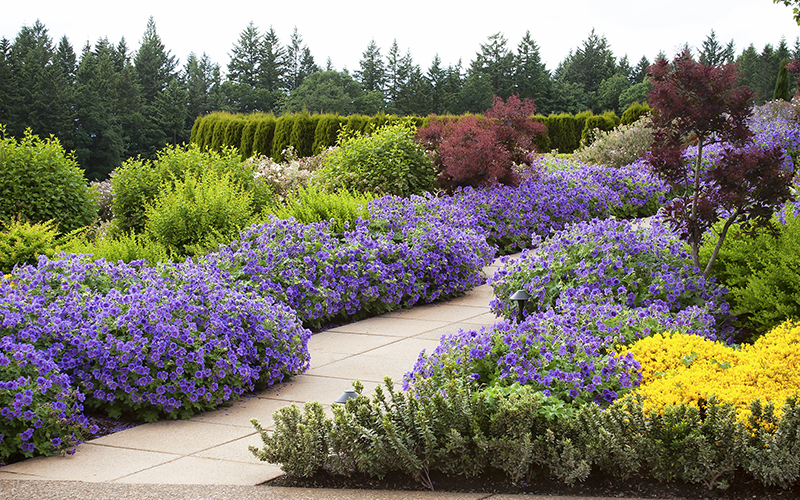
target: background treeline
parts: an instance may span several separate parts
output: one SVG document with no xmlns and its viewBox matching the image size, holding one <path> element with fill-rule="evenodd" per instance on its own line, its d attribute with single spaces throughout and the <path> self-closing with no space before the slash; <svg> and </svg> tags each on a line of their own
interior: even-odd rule
<svg viewBox="0 0 800 500">
<path fill-rule="evenodd" d="M 626 56 L 616 58 L 605 37 L 593 32 L 552 71 L 541 62 L 539 47 L 528 32 L 514 48 L 501 33 L 490 36 L 466 67 L 460 62 L 445 66 L 437 55 L 426 69 L 415 63 L 409 51 L 403 53 L 395 41 L 386 53 L 372 41 L 363 53 L 357 71 L 335 70 L 329 60 L 324 68 L 320 67 L 295 28 L 287 44 L 280 41 L 272 28 L 262 32 L 251 22 L 234 44 L 226 71 L 203 55 L 190 54 L 182 67 L 162 42 L 151 17 L 137 51 L 131 50 L 124 39 L 114 44 L 106 38 L 84 46 L 78 55 L 66 36 L 54 42 L 41 22 L 22 27 L 14 40 L 0 39 L 0 119 L 10 136 L 21 137 L 27 127 L 40 136 L 55 135 L 66 149 L 73 151 L 89 179 L 104 179 L 128 157 L 152 158 L 164 145 L 188 142 L 196 118 L 212 112 L 285 114 L 307 111 L 311 114 L 420 116 L 485 112 L 494 96 L 532 98 L 543 116 L 590 111 L 597 116 L 608 110 L 620 115 L 631 103 L 644 101 L 648 88 L 645 71 L 651 62 L 645 56 L 633 65 Z M 768 44 L 759 51 L 751 44 L 737 55 L 732 41 L 722 44 L 712 31 L 697 51 L 701 61 L 708 63 L 740 62 L 743 83 L 752 86 L 758 104 L 772 98 L 781 61 L 800 57 L 800 38 L 790 47 L 783 38 L 776 47 Z M 790 96 L 796 85 L 796 77 L 791 75 Z"/>
</svg>

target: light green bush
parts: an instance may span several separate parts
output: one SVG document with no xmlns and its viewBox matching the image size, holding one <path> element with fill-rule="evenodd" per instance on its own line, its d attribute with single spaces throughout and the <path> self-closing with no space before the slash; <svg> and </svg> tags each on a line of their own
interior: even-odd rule
<svg viewBox="0 0 800 500">
<path fill-rule="evenodd" d="M 21 140 L 6 136 L 5 127 L 0 124 L 0 220 L 9 222 L 12 217 L 19 216 L 34 223 L 53 221 L 59 233 L 64 234 L 93 223 L 97 215 L 98 207 L 95 193 L 90 188 L 72 153 L 66 153 L 56 138 L 41 139 L 27 130 Z"/>
<path fill-rule="evenodd" d="M 145 233 L 151 240 L 159 243 L 178 255 L 187 256 L 202 254 L 220 244 L 230 243 L 244 227 L 255 221 L 252 211 L 252 195 L 234 182 L 230 174 L 207 171 L 197 175 L 187 172 L 183 180 L 165 183 L 154 201 L 147 205 Z"/>
<path fill-rule="evenodd" d="M 0 274 L 9 274 L 16 264 L 36 264 L 39 255 L 52 256 L 57 243 L 57 230 L 53 221 L 49 221 L 41 223 L 32 223 L 16 218 L 12 218 L 7 224 L 0 220 Z"/>
<path fill-rule="evenodd" d="M 369 215 L 366 204 L 376 197 L 370 194 L 352 194 L 346 191 L 339 191 L 335 193 L 326 193 L 312 186 L 305 188 L 301 187 L 296 191 L 288 196 L 284 202 L 268 208 L 262 213 L 265 220 L 269 214 L 273 214 L 280 219 L 287 219 L 292 217 L 303 224 L 324 221 L 333 221 L 331 228 L 333 232 L 341 234 L 348 228 L 352 228 L 354 222 L 358 217 L 368 221 Z"/>
<path fill-rule="evenodd" d="M 383 127 L 368 135 L 344 132 L 340 134 L 337 147 L 327 155 L 321 169 L 312 179 L 312 183 L 328 191 L 346 190 L 352 192 L 384 194 L 408 196 L 434 190 L 436 186 L 436 172 L 432 161 L 420 144 L 415 141 L 416 126 L 405 123 L 401 123 Z"/>
<path fill-rule="evenodd" d="M 253 164 L 242 161 L 236 149 L 224 149 L 220 152 L 202 150 L 198 145 L 184 146 L 170 146 L 159 151 L 155 160 L 131 159 L 125 162 L 111 177 L 114 193 L 112 204 L 115 230 L 121 233 L 131 232 L 142 233 L 146 224 L 145 206 L 154 201 L 164 187 L 170 185 L 179 180 L 184 180 L 187 173 L 196 177 L 205 172 L 213 172 L 218 176 L 225 174 L 230 175 L 230 180 L 242 190 L 251 194 L 253 215 L 259 213 L 272 199 L 271 188 L 266 184 L 256 181 Z"/>
</svg>

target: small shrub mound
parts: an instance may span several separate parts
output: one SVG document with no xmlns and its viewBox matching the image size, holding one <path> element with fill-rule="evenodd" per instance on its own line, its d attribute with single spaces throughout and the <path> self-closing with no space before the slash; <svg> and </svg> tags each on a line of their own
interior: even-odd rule
<svg viewBox="0 0 800 500">
<path fill-rule="evenodd" d="M 399 123 L 382 127 L 368 135 L 344 130 L 339 137 L 337 147 L 326 155 L 321 169 L 314 176 L 311 183 L 330 191 L 343 190 L 362 193 L 367 192 L 405 196 L 432 191 L 436 188 L 435 177 L 436 173 L 432 161 L 422 148 L 414 139 L 416 127 L 409 123 Z"/>
<path fill-rule="evenodd" d="M 21 140 L 6 136 L 5 127 L 0 124 L 0 211 L 0 221 L 8 223 L 12 217 L 21 217 L 33 223 L 56 222 L 59 233 L 64 234 L 93 223 L 98 214 L 96 195 L 90 188 L 73 155 L 65 152 L 57 139 L 53 138 L 42 140 L 27 130 Z"/>
<path fill-rule="evenodd" d="M 237 185 L 230 174 L 207 171 L 197 175 L 187 172 L 184 178 L 164 185 L 152 203 L 147 206 L 146 215 L 145 234 L 153 241 L 159 243 L 177 255 L 181 256 L 201 254 L 221 244 L 226 244 L 233 240 L 243 228 L 253 222 L 254 216 L 252 210 L 252 193 Z"/>
<path fill-rule="evenodd" d="M 594 164 L 618 168 L 632 163 L 644 157 L 649 150 L 653 142 L 650 117 L 645 116 L 630 124 L 617 127 L 612 130 L 596 132 L 590 145 L 586 146 L 575 152 L 575 157 L 588 164 Z"/>
<path fill-rule="evenodd" d="M 773 221 L 772 228 L 749 234 L 737 226 L 730 230 L 711 271 L 730 291 L 731 313 L 736 316 L 739 323 L 747 332 L 751 340 L 755 340 L 761 332 L 765 332 L 790 318 L 800 318 L 800 248 L 797 243 L 800 239 L 800 215 L 795 204 L 788 204 Z M 706 239 L 701 250 L 701 257 L 706 260 L 713 250 L 714 240 Z"/>
<path fill-rule="evenodd" d="M 39 255 L 52 256 L 55 250 L 57 239 L 57 230 L 52 221 L 40 223 L 31 223 L 13 216 L 6 224 L 0 219 L 0 274 L 7 274 L 18 264 L 27 264 L 31 265 L 36 263 Z"/>
<path fill-rule="evenodd" d="M 267 208 L 262 214 L 266 219 L 271 214 L 280 219 L 286 219 L 293 218 L 301 223 L 307 224 L 315 222 L 332 221 L 331 230 L 338 234 L 342 233 L 347 229 L 355 226 L 356 219 L 369 219 L 370 215 L 367 209 L 367 204 L 376 197 L 370 194 L 352 194 L 346 191 L 331 193 L 324 192 L 313 186 L 305 188 L 301 187 L 286 197 L 285 201 Z"/>
</svg>

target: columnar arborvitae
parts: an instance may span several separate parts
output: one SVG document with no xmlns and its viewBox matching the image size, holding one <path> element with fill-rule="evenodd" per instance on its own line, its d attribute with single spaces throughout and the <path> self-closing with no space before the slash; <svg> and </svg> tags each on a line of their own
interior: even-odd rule
<svg viewBox="0 0 800 500">
<path fill-rule="evenodd" d="M 252 156 L 253 148 L 253 143 L 255 138 L 255 134 L 262 115 L 260 114 L 253 115 L 248 115 L 245 119 L 245 124 L 243 129 L 239 146 L 239 150 L 242 158 L 245 159 Z"/>
<path fill-rule="evenodd" d="M 294 147 L 296 152 L 299 157 L 304 157 L 311 156 L 313 152 L 313 146 L 315 129 L 314 122 L 307 111 L 295 115 L 290 136 L 290 144 Z"/>
<path fill-rule="evenodd" d="M 291 134 L 294 123 L 294 115 L 286 114 L 277 119 L 272 147 L 272 157 L 274 161 L 279 162 L 284 161 L 283 154 L 283 150 L 287 148 L 290 144 L 291 138 Z"/>
<path fill-rule="evenodd" d="M 773 97 L 774 100 L 781 99 L 787 101 L 789 100 L 789 75 L 787 67 L 789 62 L 787 57 L 781 60 Z"/>
<path fill-rule="evenodd" d="M 272 147 L 276 124 L 276 120 L 274 116 L 270 114 L 260 120 L 256 129 L 253 144 L 252 154 L 255 156 L 272 156 Z"/>
</svg>

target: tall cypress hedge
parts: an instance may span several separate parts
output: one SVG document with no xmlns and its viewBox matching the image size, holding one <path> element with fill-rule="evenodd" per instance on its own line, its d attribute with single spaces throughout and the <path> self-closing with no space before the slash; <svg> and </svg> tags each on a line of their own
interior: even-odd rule
<svg viewBox="0 0 800 500">
<path fill-rule="evenodd" d="M 259 120 L 257 126 L 253 143 L 252 154 L 255 156 L 272 156 L 272 147 L 276 124 L 276 120 L 274 116 L 270 114 Z"/>
</svg>

